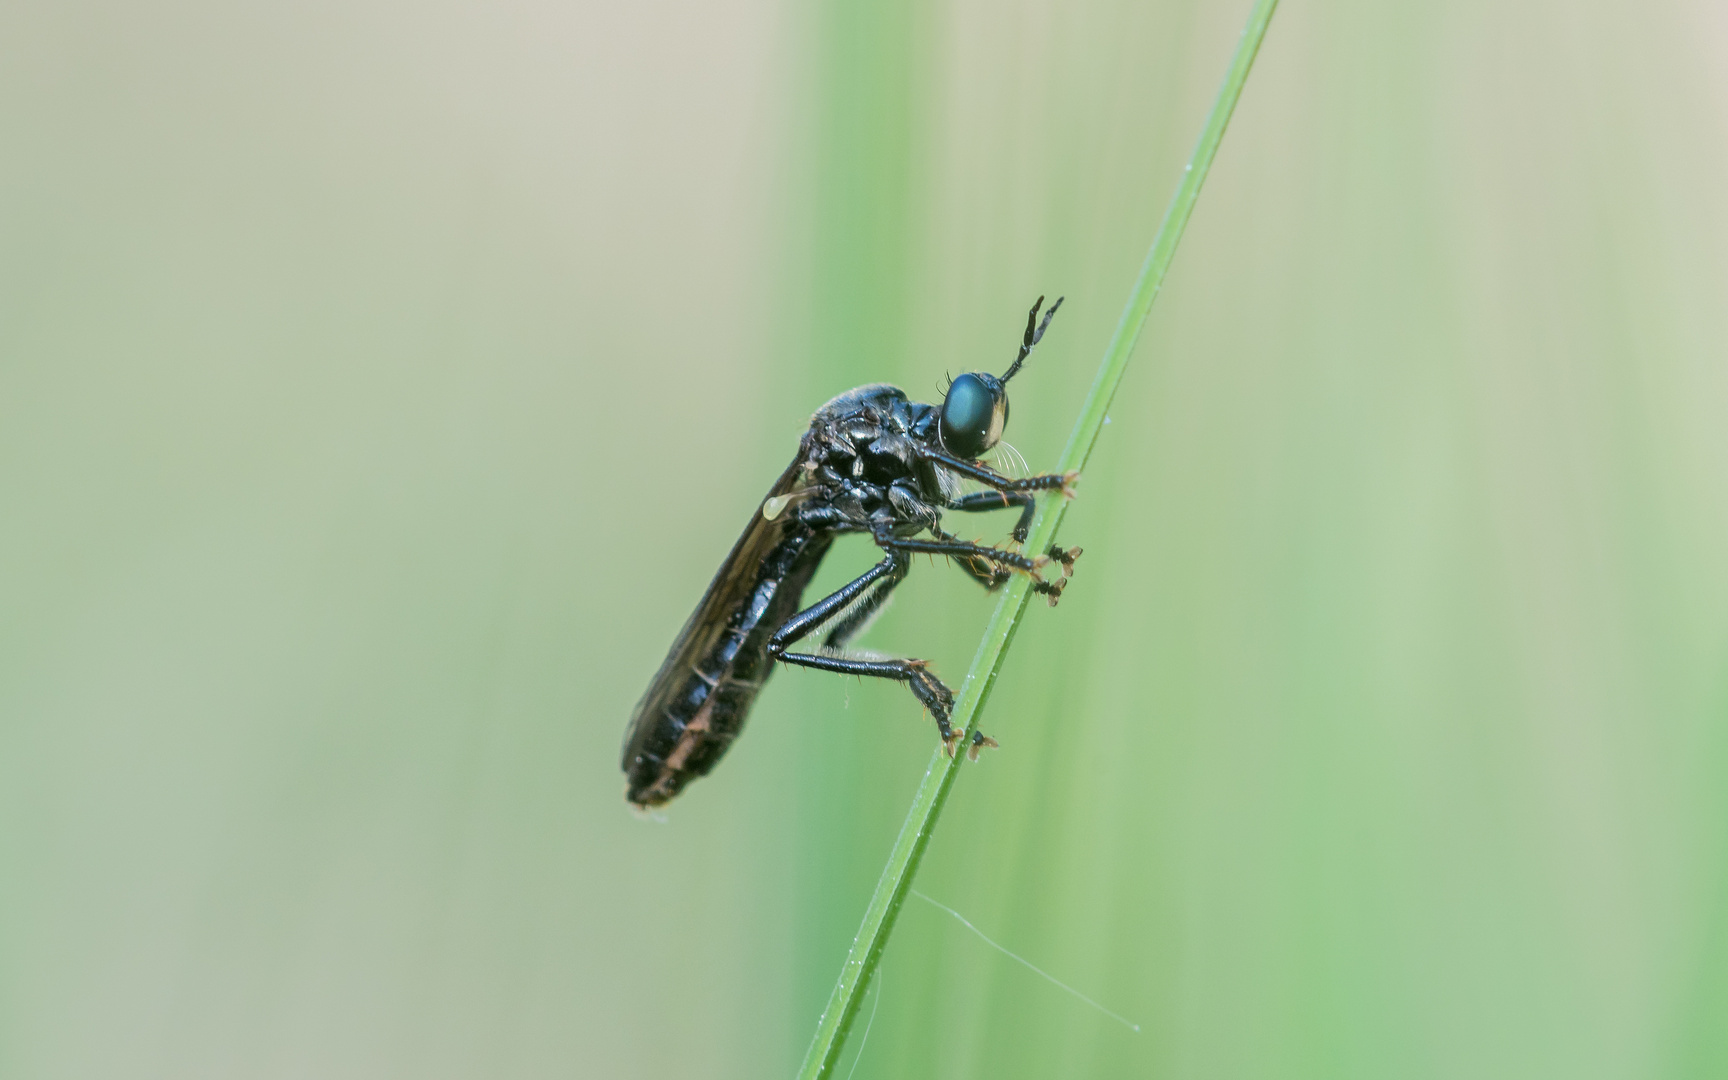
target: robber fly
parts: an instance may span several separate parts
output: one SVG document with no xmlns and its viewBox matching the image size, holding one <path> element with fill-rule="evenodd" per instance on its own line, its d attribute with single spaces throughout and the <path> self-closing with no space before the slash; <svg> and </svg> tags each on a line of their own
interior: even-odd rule
<svg viewBox="0 0 1728 1080">
<path fill-rule="evenodd" d="M 975 371 L 951 380 L 940 407 L 914 402 L 892 384 L 870 384 L 839 395 L 814 413 L 797 455 L 765 498 L 715 577 L 635 710 L 626 734 L 622 758 L 629 802 L 640 809 L 666 803 L 692 779 L 710 771 L 730 746 L 775 663 L 903 681 L 933 717 L 950 757 L 965 734 L 949 724 L 954 695 L 921 660 L 869 657 L 845 653 L 845 644 L 867 626 L 907 574 L 913 553 L 947 556 L 990 591 L 1022 572 L 1054 607 L 1081 551 L 1056 547 L 1038 556 L 963 541 L 940 528 L 942 510 L 977 512 L 1016 507 L 1021 513 L 1011 534 L 1016 547 L 1027 539 L 1038 491 L 1058 491 L 1071 498 L 1076 472 L 1016 478 L 1000 475 L 976 460 L 998 444 L 1010 412 L 1005 385 L 1020 369 L 1062 302 L 1059 298 L 1038 321 L 1042 297 L 1032 306 L 1016 360 L 1001 377 Z M 802 594 L 837 535 L 867 534 L 884 553 L 881 562 L 819 602 L 801 610 Z M 816 651 L 793 651 L 794 646 L 814 633 L 825 633 Z M 975 732 L 968 756 L 996 742 Z M 1056 562 L 1062 577 L 1047 582 L 1039 571 Z M 960 495 L 963 480 L 973 480 L 985 490 Z"/>
</svg>

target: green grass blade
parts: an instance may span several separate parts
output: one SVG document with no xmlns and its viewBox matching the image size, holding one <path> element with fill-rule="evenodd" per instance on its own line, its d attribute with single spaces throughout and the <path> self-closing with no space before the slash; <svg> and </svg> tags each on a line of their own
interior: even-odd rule
<svg viewBox="0 0 1728 1080">
<path fill-rule="evenodd" d="M 1173 257 L 1260 46 L 1278 0 L 1257 0 L 1215 103 L 1157 233 L 1056 471 L 1081 470 L 1089 457 L 1141 331 Z M 806 1080 L 830 1076 L 963 759 L 936 751 L 900 832 L 798 1075 Z M 1030 596 L 1030 581 L 1018 576 L 1006 585 L 969 671 L 956 696 L 953 721 L 970 735 L 990 694 Z M 1032 527 L 1025 551 L 1045 551 L 1052 544 L 1067 507 L 1064 499 L 1047 500 Z"/>
</svg>

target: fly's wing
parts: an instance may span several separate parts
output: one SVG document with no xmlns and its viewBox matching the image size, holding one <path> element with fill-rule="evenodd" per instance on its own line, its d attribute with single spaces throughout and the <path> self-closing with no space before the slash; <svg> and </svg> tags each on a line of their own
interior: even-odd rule
<svg viewBox="0 0 1728 1080">
<path fill-rule="evenodd" d="M 762 561 L 785 536 L 797 518 L 787 511 L 785 499 L 804 487 L 803 454 L 802 450 L 769 492 L 709 586 L 699 604 L 672 645 L 666 659 L 634 711 L 624 742 L 621 765 L 628 773 L 638 755 L 647 750 L 657 734 L 676 740 L 677 731 L 666 732 L 668 708 L 677 703 L 696 667 L 714 649 L 730 617 L 749 596 Z"/>
</svg>

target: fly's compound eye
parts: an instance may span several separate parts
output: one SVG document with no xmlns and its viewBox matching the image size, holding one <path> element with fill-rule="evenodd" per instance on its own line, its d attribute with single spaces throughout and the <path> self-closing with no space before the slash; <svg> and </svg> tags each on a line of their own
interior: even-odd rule
<svg viewBox="0 0 1728 1080">
<path fill-rule="evenodd" d="M 993 376 L 981 373 L 968 373 L 955 378 L 948 389 L 941 411 L 940 434 L 944 447 L 959 456 L 973 460 L 993 448 L 1000 439 L 1006 422 L 1008 409 L 1005 391 L 1000 381 Z"/>
</svg>

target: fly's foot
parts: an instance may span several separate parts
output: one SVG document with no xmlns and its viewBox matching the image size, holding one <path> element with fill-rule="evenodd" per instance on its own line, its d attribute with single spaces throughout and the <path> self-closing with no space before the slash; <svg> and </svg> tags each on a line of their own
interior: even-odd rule
<svg viewBox="0 0 1728 1080">
<path fill-rule="evenodd" d="M 1035 580 L 1032 586 L 1033 591 L 1046 597 L 1050 606 L 1055 607 L 1069 580 L 1066 575 L 1052 583 L 1048 583 L 1041 580 Z"/>
<path fill-rule="evenodd" d="M 1062 568 L 1062 577 L 1053 582 L 1045 582 L 1035 574 L 1032 588 L 1037 593 L 1046 597 L 1049 605 L 1055 607 L 1073 572 L 1074 563 L 1083 551 L 1080 547 L 1064 549 L 1053 544 L 1047 556 L 1041 557 L 1044 563 L 1057 562 Z"/>
<path fill-rule="evenodd" d="M 1062 475 L 1060 493 L 1065 500 L 1072 500 L 1077 495 L 1074 486 L 1080 475 L 1079 470 L 1070 470 Z"/>
<path fill-rule="evenodd" d="M 995 748 L 999 746 L 998 742 L 979 731 L 974 731 L 970 744 L 967 750 L 967 757 L 969 761 L 974 762 L 978 760 L 983 748 Z M 952 756 L 952 749 L 949 754 Z"/>
<path fill-rule="evenodd" d="M 940 733 L 945 742 L 954 735 L 949 720 L 954 699 L 952 692 L 929 671 L 927 660 L 907 660 L 907 680 L 915 695 L 935 719 Z"/>
<path fill-rule="evenodd" d="M 1064 579 L 1072 575 L 1074 563 L 1083 552 L 1082 548 L 1078 546 L 1065 550 L 1054 544 L 1049 550 L 1048 559 L 1058 562 L 1062 565 Z"/>
</svg>

